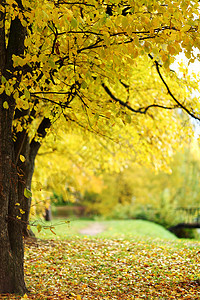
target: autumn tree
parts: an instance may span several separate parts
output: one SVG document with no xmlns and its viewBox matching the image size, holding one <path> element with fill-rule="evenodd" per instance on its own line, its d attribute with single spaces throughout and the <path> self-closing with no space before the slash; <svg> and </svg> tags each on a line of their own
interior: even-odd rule
<svg viewBox="0 0 200 300">
<path fill-rule="evenodd" d="M 169 171 L 169 164 L 173 154 L 177 150 L 187 144 L 190 136 L 191 128 L 185 125 L 186 119 L 176 112 L 166 111 L 157 112 L 157 119 L 159 123 L 152 120 L 156 117 L 152 113 L 150 119 L 147 115 L 142 123 L 143 116 L 136 115 L 133 122 L 131 122 L 132 115 L 118 111 L 117 115 L 113 121 L 111 132 L 107 129 L 106 136 L 96 135 L 92 132 L 85 131 L 74 126 L 69 128 L 62 119 L 51 125 L 51 131 L 43 142 L 36 159 L 36 166 L 33 179 L 32 186 L 33 197 L 32 202 L 32 212 L 44 212 L 45 207 L 49 205 L 50 199 L 54 193 L 63 197 L 64 201 L 75 201 L 74 195 L 73 191 L 78 191 L 83 197 L 84 191 L 92 191 L 96 193 L 100 192 L 103 187 L 100 173 L 111 172 L 118 173 L 128 166 L 138 164 L 148 167 L 154 170 L 160 170 Z M 159 77 L 156 71 L 152 66 L 152 62 L 141 59 L 137 59 L 131 72 L 130 77 L 126 81 L 126 88 L 120 83 L 112 84 L 112 90 L 115 91 L 115 96 L 120 98 L 125 101 L 128 97 L 132 101 L 142 103 L 144 98 L 150 102 L 158 101 L 160 99 L 167 102 L 169 97 L 167 91 L 162 88 L 159 84 Z M 176 91 L 177 96 L 185 94 L 185 87 L 180 85 L 181 81 L 177 79 L 174 73 L 167 77 L 169 86 Z M 105 191 L 100 201 L 102 205 L 102 211 L 109 213 L 110 209 L 114 204 L 108 191 Z M 114 187 L 114 183 L 110 182 L 108 188 L 110 192 L 113 188 L 117 194 L 116 187 L 120 188 L 120 184 Z M 96 119 L 92 125 L 93 129 L 98 128 Z M 138 172 L 134 172 L 133 180 L 129 180 L 132 185 Z M 106 207 L 103 203 L 102 198 L 108 202 L 110 197 L 110 202 Z M 121 113 L 122 122 L 117 125 L 117 120 Z M 172 114 L 176 122 L 172 122 L 171 126 L 168 125 L 172 118 Z"/>
<path fill-rule="evenodd" d="M 142 123 L 147 135 L 149 124 L 164 118 L 170 127 L 175 116 L 171 110 L 179 108 L 198 119 L 199 106 L 198 99 L 189 97 L 188 92 L 180 95 L 170 89 L 162 74 L 161 66 L 170 72 L 169 67 L 175 56 L 183 50 L 190 61 L 194 61 L 193 48 L 200 46 L 198 1 L 134 1 L 130 0 L 124 1 L 64 1 L 0 0 L 0 72 L 1 76 L 0 97 L 0 219 L 1 244 L 0 249 L 0 292 L 17 292 L 22 294 L 26 292 L 23 271 L 23 243 L 22 232 L 27 221 L 30 207 L 31 183 L 35 158 L 41 145 L 42 140 L 47 134 L 54 122 L 62 117 L 66 120 L 66 126 L 78 127 L 101 136 L 111 137 L 114 125 L 119 132 L 123 122 L 135 124 L 135 131 Z M 158 84 L 167 89 L 168 98 L 144 99 L 139 102 L 135 99 L 123 98 L 116 94 L 114 88 L 119 82 L 127 90 L 127 82 L 136 58 L 142 56 L 151 60 L 161 80 Z M 154 138 L 149 132 L 148 141 L 144 146 L 150 148 Z M 187 85 L 193 89 L 194 83 L 185 79 Z M 157 140 L 160 133 L 157 124 Z"/>
</svg>

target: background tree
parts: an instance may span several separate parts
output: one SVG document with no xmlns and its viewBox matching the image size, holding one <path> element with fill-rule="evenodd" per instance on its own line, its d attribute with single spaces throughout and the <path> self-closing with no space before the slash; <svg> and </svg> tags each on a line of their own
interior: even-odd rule
<svg viewBox="0 0 200 300">
<path fill-rule="evenodd" d="M 199 20 L 198 1 L 178 1 L 174 3 L 167 0 L 164 2 L 144 1 L 98 1 L 94 0 L 77 2 L 53 1 L 0 0 L 0 63 L 1 83 L 0 90 L 1 94 L 0 117 L 0 179 L 1 237 L 0 260 L 3 262 L 0 267 L 0 292 L 19 292 L 23 294 L 26 290 L 23 277 L 23 251 L 22 230 L 26 231 L 21 224 L 27 224 L 30 206 L 30 190 L 35 158 L 42 142 L 52 124 L 63 116 L 70 127 L 77 126 L 100 135 L 111 136 L 113 122 L 119 130 L 125 117 L 130 121 L 130 112 L 133 113 L 135 124 L 144 124 L 147 133 L 149 120 L 155 120 L 164 113 L 160 109 L 170 110 L 174 108 L 180 107 L 193 117 L 198 118 L 199 104 L 196 98 L 188 98 L 185 93 L 180 100 L 173 95 L 160 72 L 160 63 L 168 70 L 174 56 L 183 49 L 190 62 L 194 61 L 193 47 L 199 47 Z M 125 102 L 116 96 L 110 87 L 117 81 L 123 81 L 130 77 L 131 67 L 135 57 L 148 55 L 154 62 L 158 73 L 169 93 L 169 99 L 167 103 L 161 99 L 152 103 L 145 100 L 140 103 L 129 100 Z M 98 119 L 96 127 L 92 126 Z M 120 116 L 115 116 L 120 110 Z"/>
<path fill-rule="evenodd" d="M 200 187 L 199 182 L 199 158 L 198 160 L 199 147 L 196 140 L 193 140 L 189 146 L 186 146 L 184 150 L 175 154 L 170 165 L 171 172 L 168 173 L 161 171 L 157 174 L 144 166 L 136 164 L 132 165 L 118 173 L 114 172 L 103 175 L 104 189 L 99 193 L 94 193 L 95 190 L 87 190 L 82 201 L 87 207 L 87 211 L 93 214 L 103 216 L 107 218 L 122 219 L 146 219 L 160 224 L 168 228 L 181 222 L 188 222 L 188 216 L 184 215 L 183 211 L 176 210 L 182 208 L 194 208 L 199 206 Z M 196 215 L 191 216 L 190 222 L 194 221 L 198 216 L 196 211 Z"/>
</svg>

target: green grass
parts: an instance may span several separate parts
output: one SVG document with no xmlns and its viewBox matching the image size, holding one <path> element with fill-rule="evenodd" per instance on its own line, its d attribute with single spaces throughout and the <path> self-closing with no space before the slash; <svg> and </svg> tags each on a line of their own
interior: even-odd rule
<svg viewBox="0 0 200 300">
<path fill-rule="evenodd" d="M 108 237 L 115 238 L 120 237 L 124 239 L 130 238 L 133 237 L 148 237 L 152 238 L 171 239 L 176 239 L 175 235 L 171 233 L 163 227 L 157 224 L 148 221 L 140 220 L 125 220 L 115 221 L 114 220 L 110 221 L 104 222 L 107 227 L 106 231 L 98 235 L 98 237 Z"/>
<path fill-rule="evenodd" d="M 91 226 L 96 223 L 100 224 L 103 228 L 103 232 L 97 234 L 96 236 L 102 238 L 113 238 L 130 239 L 134 237 L 142 237 L 168 239 L 176 239 L 175 235 L 174 235 L 159 225 L 151 222 L 140 220 L 121 220 L 99 221 L 99 222 L 83 220 L 73 220 L 66 224 L 66 220 L 58 219 L 60 220 L 54 220 L 50 222 L 39 221 L 35 221 L 32 229 L 38 238 L 47 239 L 53 239 L 51 238 L 60 239 L 66 239 L 75 236 L 87 236 L 87 234 L 80 234 L 80 230 L 87 227 Z M 42 230 L 38 233 L 37 226 L 39 224 L 38 228 L 40 229 L 40 225 L 42 226 Z M 55 231 L 56 235 L 53 233 Z"/>
</svg>

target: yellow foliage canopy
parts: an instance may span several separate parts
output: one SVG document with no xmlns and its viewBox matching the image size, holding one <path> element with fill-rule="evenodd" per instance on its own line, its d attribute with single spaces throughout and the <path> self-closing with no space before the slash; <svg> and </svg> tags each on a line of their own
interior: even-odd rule
<svg viewBox="0 0 200 300">
<path fill-rule="evenodd" d="M 199 6 L 198 1 L 156 1 L 152 0 L 142 1 L 129 0 L 125 1 L 99 1 L 95 0 L 83 1 L 38 1 L 26 0 L 20 1 L 8 0 L 5 6 L 1 5 L 0 9 L 5 18 L 1 23 L 1 28 L 5 28 L 6 39 L 9 35 L 11 20 L 19 19 L 26 33 L 24 44 L 25 50 L 23 55 L 12 55 L 13 65 L 12 77 L 1 77 L 0 92 L 13 96 L 17 110 L 23 113 L 12 122 L 16 133 L 25 130 L 29 133 L 30 140 L 41 143 L 44 134 L 37 130 L 45 119 L 54 125 L 43 129 L 50 134 L 54 128 L 57 133 L 59 129 L 54 124 L 57 120 L 60 127 L 64 126 L 70 136 L 74 133 L 83 136 L 92 149 L 96 149 L 98 143 L 110 149 L 97 155 L 98 159 L 93 155 L 92 161 L 96 160 L 104 168 L 119 168 L 120 163 L 124 164 L 130 160 L 149 165 L 153 165 L 156 170 L 166 164 L 177 145 L 189 137 L 191 129 L 183 127 L 184 117 L 174 109 L 180 108 L 192 116 L 198 119 L 199 111 L 199 100 L 191 95 L 199 79 L 190 78 L 186 73 L 183 79 L 178 79 L 174 73 L 170 71 L 170 65 L 174 60 L 176 55 L 183 51 L 191 63 L 195 60 L 194 47 L 200 48 L 199 25 Z M 92 133 L 97 136 L 96 142 L 92 140 Z M 8 103 L 4 102 L 4 108 L 9 109 Z"/>
</svg>

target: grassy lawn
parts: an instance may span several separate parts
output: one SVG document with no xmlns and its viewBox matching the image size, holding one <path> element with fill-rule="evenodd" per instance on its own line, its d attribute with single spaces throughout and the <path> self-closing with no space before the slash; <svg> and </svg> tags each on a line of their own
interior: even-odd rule
<svg viewBox="0 0 200 300">
<path fill-rule="evenodd" d="M 95 236 L 82 235 L 78 234 L 80 228 L 87 227 L 93 223 L 89 221 L 72 221 L 69 226 L 60 220 L 55 222 L 60 225 L 55 226 L 56 236 L 51 232 L 51 239 L 46 239 L 27 242 L 25 248 L 25 277 L 30 293 L 21 299 L 48 300 L 52 299 L 97 300 L 124 300 L 155 299 L 159 300 L 180 299 L 187 299 L 196 300 L 200 299 L 200 242 L 193 240 L 180 240 L 169 234 L 161 227 L 148 222 L 138 221 L 114 221 L 104 222 L 104 232 Z M 43 231 L 47 232 L 45 238 L 50 238 L 50 230 L 45 229 L 38 234 L 43 236 Z M 21 297 L 5 295 L 5 299 L 19 299 Z"/>
<path fill-rule="evenodd" d="M 134 237 L 149 237 L 153 238 L 172 239 L 176 239 L 175 235 L 166 230 L 161 226 L 157 224 L 151 222 L 140 220 L 122 220 L 118 221 L 110 221 L 104 222 L 106 226 L 107 230 L 106 231 L 98 235 L 99 236 L 107 238 L 116 238 L 120 237 L 126 239 L 128 239 Z"/>
<path fill-rule="evenodd" d="M 72 220 L 68 223 L 66 223 L 66 220 L 53 220 L 52 222 L 36 221 L 34 223 L 35 226 L 32 226 L 32 230 L 33 230 L 37 237 L 44 239 L 52 239 L 50 238 L 64 239 L 69 238 L 73 236 L 82 236 L 88 234 L 80 234 L 80 230 L 91 226 L 95 223 L 97 223 L 104 228 L 102 232 L 97 234 L 98 237 L 105 238 L 117 238 L 130 239 L 134 237 L 148 237 L 166 239 L 177 239 L 173 234 L 166 230 L 161 226 L 157 224 L 151 222 L 140 220 L 124 220 L 113 221 L 115 220 L 98 222 L 83 220 Z M 38 234 L 37 225 L 45 226 Z M 50 225 L 53 231 L 53 232 L 49 229 Z M 56 235 L 53 233 L 55 231 Z"/>
</svg>

